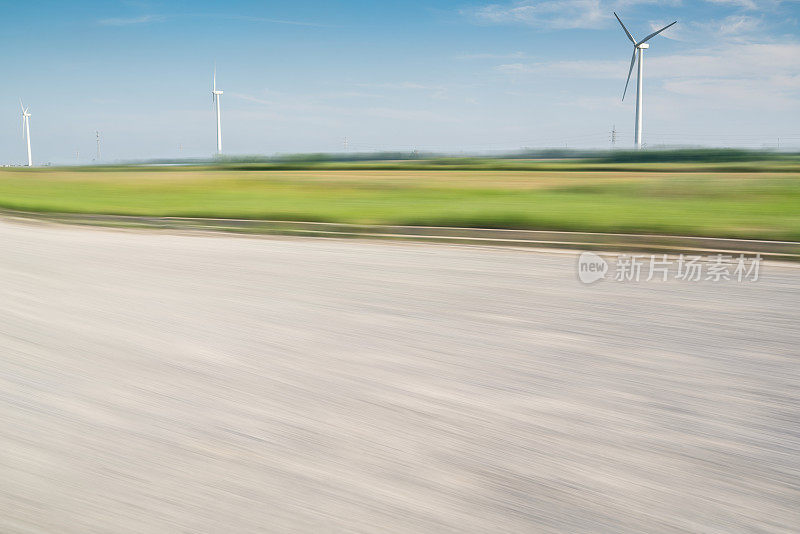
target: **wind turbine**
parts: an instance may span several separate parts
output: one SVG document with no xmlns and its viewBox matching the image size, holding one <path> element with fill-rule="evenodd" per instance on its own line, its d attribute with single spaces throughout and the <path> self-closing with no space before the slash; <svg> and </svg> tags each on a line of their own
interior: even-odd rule
<svg viewBox="0 0 800 534">
<path fill-rule="evenodd" d="M 615 16 L 633 45 L 634 47 L 627 79 L 622 99 L 624 100 L 632 72 L 638 56 L 637 87 L 636 115 L 635 136 L 635 145 L 637 149 L 641 149 L 642 145 L 642 106 L 643 66 L 644 52 L 649 46 L 647 41 L 677 23 L 676 21 L 652 33 L 640 41 L 637 42 L 622 22 L 618 15 L 614 12 Z"/>
<path fill-rule="evenodd" d="M 214 72 L 212 82 L 212 106 L 215 106 L 216 112 L 217 136 L 217 153 L 218 155 L 222 153 L 221 118 L 220 115 L 220 97 L 223 93 L 223 91 L 216 88 L 216 64 L 214 67 Z"/>
<path fill-rule="evenodd" d="M 20 98 L 20 104 L 22 113 L 23 127 L 23 136 L 25 137 L 27 144 L 27 166 L 32 168 L 32 160 L 31 151 L 30 136 L 29 119 L 31 115 L 29 112 L 29 108 L 24 107 L 22 100 Z"/>
</svg>

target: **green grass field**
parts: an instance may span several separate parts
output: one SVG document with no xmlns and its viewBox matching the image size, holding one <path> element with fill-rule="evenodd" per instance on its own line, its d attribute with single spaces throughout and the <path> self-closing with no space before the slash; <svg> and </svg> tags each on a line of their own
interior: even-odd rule
<svg viewBox="0 0 800 534">
<path fill-rule="evenodd" d="M 535 163 L 522 164 L 503 161 L 500 169 L 489 166 L 420 168 L 421 163 L 383 167 L 322 165 L 301 170 L 217 167 L 136 167 L 77 169 L 7 169 L 0 171 L 0 208 L 29 211 L 170 216 L 194 216 L 363 223 L 541 229 L 607 232 L 653 233 L 790 240 L 800 241 L 800 168 L 780 162 L 757 167 L 760 172 L 751 172 L 752 163 L 728 164 L 723 170 L 711 164 L 614 164 L 612 169 L 564 163 L 565 168 L 534 169 Z"/>
</svg>

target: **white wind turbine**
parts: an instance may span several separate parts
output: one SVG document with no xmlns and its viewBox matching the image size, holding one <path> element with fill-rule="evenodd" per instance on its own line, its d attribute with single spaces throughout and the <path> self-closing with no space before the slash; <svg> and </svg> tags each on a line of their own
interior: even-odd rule
<svg viewBox="0 0 800 534">
<path fill-rule="evenodd" d="M 26 140 L 27 146 L 27 166 L 30 167 L 32 166 L 32 158 L 31 151 L 30 134 L 29 119 L 31 115 L 29 112 L 29 108 L 24 107 L 22 100 L 20 98 L 20 104 L 22 113 L 23 127 L 23 135 Z"/>
<path fill-rule="evenodd" d="M 634 38 L 622 22 L 618 15 L 614 12 L 615 16 L 619 22 L 626 34 L 633 44 L 634 48 L 624 92 L 622 99 L 624 100 L 634 65 L 636 62 L 638 53 L 637 90 L 636 113 L 635 138 L 635 145 L 638 150 L 642 145 L 642 104 L 643 68 L 644 50 L 650 47 L 647 41 L 678 22 L 676 21 L 647 36 L 638 43 Z"/>
<path fill-rule="evenodd" d="M 220 115 L 220 97 L 223 93 L 223 91 L 216 88 L 216 64 L 214 67 L 214 72 L 212 82 L 212 106 L 215 106 L 216 112 L 217 136 L 217 153 L 218 155 L 222 153 L 221 118 Z"/>
</svg>

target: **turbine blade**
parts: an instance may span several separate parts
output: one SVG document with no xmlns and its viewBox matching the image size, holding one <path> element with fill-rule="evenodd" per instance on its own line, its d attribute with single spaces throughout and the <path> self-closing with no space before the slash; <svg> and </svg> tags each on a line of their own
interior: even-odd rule
<svg viewBox="0 0 800 534">
<path fill-rule="evenodd" d="M 674 21 L 674 22 L 649 35 L 642 40 L 639 44 L 645 43 L 645 42 L 677 23 L 677 21 Z"/>
<path fill-rule="evenodd" d="M 615 16 L 625 32 L 628 37 L 635 46 L 637 44 L 635 40 L 631 34 L 625 26 L 617 14 L 614 11 L 614 16 Z"/>
<path fill-rule="evenodd" d="M 624 102 L 624 100 L 627 90 L 632 72 L 636 59 L 637 50 L 638 49 L 634 48 L 633 53 L 631 60 L 629 71 L 622 99 Z"/>
<path fill-rule="evenodd" d="M 21 108 L 24 114 L 25 110 L 22 100 L 21 99 L 21 98 L 19 100 Z"/>
</svg>

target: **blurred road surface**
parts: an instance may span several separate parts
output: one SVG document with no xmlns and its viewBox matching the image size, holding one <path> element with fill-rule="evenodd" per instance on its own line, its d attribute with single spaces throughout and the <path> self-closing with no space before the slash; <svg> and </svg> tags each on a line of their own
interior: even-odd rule
<svg viewBox="0 0 800 534">
<path fill-rule="evenodd" d="M 576 255 L 504 249 L 357 241 L 144 233 L 3 222 L 0 226 L 0 523 L 1 533 L 241 533 L 272 532 L 381 533 L 796 532 L 800 523 L 800 268 L 768 264 L 757 283 L 606 282 L 584 287 L 575 276 Z"/>
</svg>

